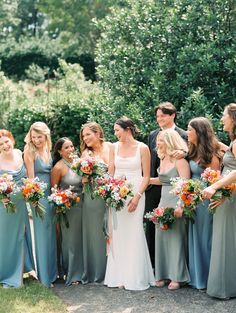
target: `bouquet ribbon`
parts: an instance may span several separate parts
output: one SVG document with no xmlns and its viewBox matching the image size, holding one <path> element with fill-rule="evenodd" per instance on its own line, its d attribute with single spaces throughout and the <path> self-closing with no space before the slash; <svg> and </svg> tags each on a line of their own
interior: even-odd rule
<svg viewBox="0 0 236 313">
<path fill-rule="evenodd" d="M 107 256 L 110 252 L 111 251 L 113 256 L 114 256 L 113 243 L 112 245 L 113 230 L 117 229 L 117 216 L 116 209 L 111 207 L 108 207 L 105 213 L 104 218 L 104 224 L 103 229 L 106 239 L 106 244 L 107 242 L 106 249 L 106 254 Z"/>
</svg>

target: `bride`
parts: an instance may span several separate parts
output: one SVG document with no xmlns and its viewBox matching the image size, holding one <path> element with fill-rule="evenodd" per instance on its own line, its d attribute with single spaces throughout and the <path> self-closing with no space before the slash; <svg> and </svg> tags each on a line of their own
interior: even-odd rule
<svg viewBox="0 0 236 313">
<path fill-rule="evenodd" d="M 143 227 L 143 218 L 145 202 L 145 197 L 144 192 L 149 182 L 150 164 L 150 155 L 148 147 L 134 138 L 137 133 L 137 129 L 132 120 L 126 117 L 122 117 L 115 122 L 114 129 L 115 134 L 119 141 L 114 144 L 110 151 L 109 168 L 109 173 L 117 177 L 125 176 L 128 181 L 132 184 L 134 196 L 128 202 L 126 206 L 113 217 L 114 222 L 112 228 L 111 247 L 108 256 L 105 279 L 104 284 L 110 287 L 122 287 L 129 290 L 145 290 L 151 285 L 155 285 L 155 281 L 151 264 Z"/>
</svg>

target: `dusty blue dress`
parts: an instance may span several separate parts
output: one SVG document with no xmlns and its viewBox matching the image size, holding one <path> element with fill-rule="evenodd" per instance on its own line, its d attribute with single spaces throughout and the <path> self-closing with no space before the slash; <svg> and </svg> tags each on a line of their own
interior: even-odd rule
<svg viewBox="0 0 236 313">
<path fill-rule="evenodd" d="M 15 194 L 11 198 L 17 209 L 17 213 L 7 213 L 1 201 L 0 204 L 0 283 L 12 287 L 20 287 L 23 282 L 23 266 L 25 271 L 29 271 L 34 270 L 34 264 L 32 250 L 32 245 L 29 222 L 27 211 L 26 204 L 21 193 Z M 7 173 L 13 176 L 15 182 L 20 186 L 22 182 L 21 179 L 26 176 L 26 171 L 23 164 L 19 170 L 9 171 L 4 171 L 0 170 L 0 175 Z"/>
<path fill-rule="evenodd" d="M 32 213 L 34 225 L 35 250 L 36 258 L 37 275 L 41 283 L 48 287 L 56 280 L 57 276 L 57 262 L 56 239 L 56 226 L 54 222 L 54 210 L 52 206 L 48 201 L 47 198 L 50 194 L 51 185 L 50 182 L 50 176 L 52 165 L 51 159 L 48 165 L 39 157 L 37 157 L 34 164 L 35 177 L 37 176 L 40 181 L 47 183 L 47 188 L 45 191 L 45 197 L 39 201 L 45 206 L 45 214 L 44 219 L 39 218 L 35 213 L 34 209 L 32 209 Z"/>
<path fill-rule="evenodd" d="M 66 285 L 70 285 L 74 282 L 82 281 L 83 269 L 83 259 L 82 236 L 82 197 L 80 202 L 71 208 L 67 213 L 67 217 L 69 224 L 68 228 L 62 220 L 61 225 L 61 236 L 62 258 L 62 262 L 64 271 L 66 275 Z M 79 176 L 69 168 L 69 170 L 65 176 L 61 179 L 60 186 L 62 189 L 66 189 L 70 186 L 74 186 L 73 191 L 78 193 L 80 197 L 82 193 L 82 178 Z M 70 164 L 64 160 L 63 160 L 68 167 L 70 167 Z"/>
<path fill-rule="evenodd" d="M 216 212 L 213 217 L 213 225 L 212 248 L 209 275 L 207 287 L 207 292 L 210 296 L 223 299 L 232 297 L 236 297 L 236 194 L 235 192 L 231 199 L 226 199 L 224 203 L 216 209 Z M 228 171 L 236 170 L 236 159 L 231 150 L 232 145 L 231 143 L 229 150 L 227 150 L 223 158 L 223 163 L 224 167 L 223 171 L 223 175 Z"/>
<path fill-rule="evenodd" d="M 187 264 L 187 231 L 186 224 L 183 218 L 178 218 L 169 230 L 165 231 L 161 230 L 156 224 L 155 245 L 155 276 L 156 280 L 170 279 L 170 280 L 178 282 L 189 282 L 190 279 Z M 179 176 L 176 167 L 174 167 L 165 173 L 160 173 L 158 169 L 158 176 L 162 184 L 161 199 L 158 207 L 170 207 L 175 208 L 177 203 L 177 198 L 174 194 L 170 193 L 171 189 L 173 188 L 170 183 L 170 179 Z"/>
<path fill-rule="evenodd" d="M 211 251 L 212 235 L 212 228 L 213 218 L 212 214 L 208 210 L 209 200 L 207 200 L 202 203 L 198 205 L 196 209 L 195 222 L 189 222 L 189 235 L 188 239 L 189 255 L 189 265 L 190 281 L 190 285 L 198 289 L 204 289 L 207 287 L 207 283 L 209 271 Z M 195 161 L 191 160 L 189 162 L 192 175 L 192 179 L 199 179 L 204 169 L 198 165 Z"/>
</svg>

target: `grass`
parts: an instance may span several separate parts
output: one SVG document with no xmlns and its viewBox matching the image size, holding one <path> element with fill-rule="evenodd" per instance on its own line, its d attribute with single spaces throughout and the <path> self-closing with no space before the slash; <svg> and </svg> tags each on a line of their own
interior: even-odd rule
<svg viewBox="0 0 236 313">
<path fill-rule="evenodd" d="M 0 285 L 0 313 L 67 313 L 66 307 L 59 298 L 55 295 L 51 289 L 46 288 L 41 284 L 37 281 L 36 281 L 29 278 L 24 280 L 24 287 L 19 288 L 15 289 L 13 288 L 5 289 Z"/>
</svg>

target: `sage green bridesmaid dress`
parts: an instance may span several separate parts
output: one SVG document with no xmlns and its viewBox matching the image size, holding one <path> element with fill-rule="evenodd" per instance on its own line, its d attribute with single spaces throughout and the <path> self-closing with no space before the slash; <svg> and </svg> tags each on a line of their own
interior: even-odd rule
<svg viewBox="0 0 236 313">
<path fill-rule="evenodd" d="M 207 294 L 213 297 L 224 299 L 234 297 L 236 297 L 236 194 L 234 194 L 231 199 L 226 199 L 223 204 L 216 209 L 216 212 L 213 216 L 213 226 L 212 247 L 210 263 L 210 267 L 207 288 Z M 231 171 L 236 169 L 236 159 L 232 151 L 232 143 L 222 159 L 224 167 L 222 174 L 224 175 L 227 171 Z"/>
<path fill-rule="evenodd" d="M 82 178 L 75 173 L 71 169 L 71 164 L 67 162 L 63 159 L 64 163 L 69 167 L 69 171 L 67 173 L 62 179 L 59 186 L 63 189 L 67 189 L 70 186 L 74 187 L 73 190 L 75 192 L 81 197 L 80 202 L 72 207 L 70 209 L 67 213 L 67 219 L 69 224 L 68 228 L 62 220 L 61 224 L 61 236 L 62 258 L 62 263 L 64 271 L 66 276 L 66 280 L 65 284 L 70 285 L 77 282 L 82 281 L 83 269 L 83 259 L 82 236 L 82 196 L 81 198 L 82 191 Z"/>
<path fill-rule="evenodd" d="M 177 282 L 182 283 L 186 283 L 190 281 L 189 271 L 187 265 L 187 226 L 183 218 L 178 218 L 168 231 L 161 230 L 156 224 L 155 245 L 155 276 L 156 280 L 160 280 L 167 279 Z M 179 176 L 176 166 L 165 173 L 158 172 L 158 176 L 162 184 L 161 199 L 158 207 L 170 207 L 175 208 L 177 203 L 177 197 L 173 194 L 169 192 L 173 189 L 170 183 L 170 179 Z"/>
<path fill-rule="evenodd" d="M 83 208 L 82 212 L 83 216 L 82 220 L 83 230 L 83 252 L 84 266 L 83 283 L 89 283 L 91 282 L 102 283 L 104 279 L 105 275 L 107 257 L 106 254 L 106 241 L 105 236 L 103 231 L 104 217 L 106 210 L 105 206 L 105 202 L 101 199 L 92 199 L 90 194 L 85 194 L 84 197 Z"/>
</svg>

